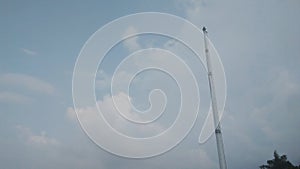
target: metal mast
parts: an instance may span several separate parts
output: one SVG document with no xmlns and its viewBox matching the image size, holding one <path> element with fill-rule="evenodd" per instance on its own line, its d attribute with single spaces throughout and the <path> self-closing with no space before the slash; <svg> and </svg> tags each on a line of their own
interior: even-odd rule
<svg viewBox="0 0 300 169">
<path fill-rule="evenodd" d="M 217 104 L 217 100 L 215 90 L 213 75 L 211 62 L 209 54 L 207 35 L 208 33 L 205 27 L 203 27 L 204 39 L 204 43 L 206 60 L 207 64 L 208 76 L 210 91 L 211 100 L 212 106 L 213 116 L 215 128 L 215 132 L 217 147 L 219 162 L 220 169 L 227 169 L 227 167 L 224 150 L 222 135 L 221 131 L 221 127 L 219 121 L 219 117 Z"/>
</svg>

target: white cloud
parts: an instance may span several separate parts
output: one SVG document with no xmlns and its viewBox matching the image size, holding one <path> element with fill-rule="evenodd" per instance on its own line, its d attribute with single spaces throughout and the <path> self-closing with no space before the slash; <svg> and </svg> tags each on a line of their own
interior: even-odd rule
<svg viewBox="0 0 300 169">
<path fill-rule="evenodd" d="M 131 52 L 141 49 L 141 45 L 138 42 L 138 37 L 136 36 L 134 36 L 129 38 L 125 40 L 124 41 L 124 46 L 127 48 L 129 52 Z M 128 27 L 124 33 L 123 36 L 126 37 L 131 35 L 137 33 L 137 30 L 133 27 Z"/>
<path fill-rule="evenodd" d="M 37 52 L 29 49 L 23 48 L 21 48 L 21 51 L 25 53 L 25 54 L 30 56 L 34 56 L 38 54 Z"/>
<path fill-rule="evenodd" d="M 0 75 L 0 84 L 9 85 L 26 88 L 28 90 L 40 93 L 49 94 L 54 94 L 55 90 L 55 88 L 49 83 L 32 76 L 24 74 L 11 73 L 8 73 Z"/>
<path fill-rule="evenodd" d="M 30 128 L 19 125 L 15 127 L 19 132 L 21 138 L 24 138 L 28 144 L 36 146 L 56 146 L 60 144 L 59 141 L 54 138 L 51 138 L 47 136 L 45 131 L 43 131 L 39 134 L 36 134 L 32 132 Z"/>
<path fill-rule="evenodd" d="M 159 123 L 153 123 L 146 125 L 133 124 L 120 115 L 120 111 L 126 117 L 134 117 L 134 119 L 142 119 L 139 114 L 134 112 L 131 106 L 131 104 L 128 100 L 129 96 L 122 92 L 120 92 L 112 97 L 110 96 L 105 96 L 102 100 L 98 100 L 97 103 L 100 110 L 110 125 L 118 131 L 128 135 L 140 137 L 152 135 L 160 132 L 164 130 L 164 127 Z M 96 126 L 100 123 L 94 118 L 96 114 L 100 113 L 96 106 L 95 107 L 79 108 L 77 111 L 78 115 L 83 123 L 88 124 L 95 127 L 95 129 L 100 128 Z M 67 117 L 71 120 L 77 121 L 76 117 L 77 118 L 75 110 L 71 107 L 68 107 L 66 113 Z M 113 98 L 118 105 L 118 111 L 113 102 Z"/>
</svg>

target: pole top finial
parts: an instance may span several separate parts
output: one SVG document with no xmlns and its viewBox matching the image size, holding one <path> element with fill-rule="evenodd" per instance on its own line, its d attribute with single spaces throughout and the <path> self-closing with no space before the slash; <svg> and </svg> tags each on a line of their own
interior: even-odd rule
<svg viewBox="0 0 300 169">
<path fill-rule="evenodd" d="M 205 33 L 207 33 L 207 30 L 205 26 L 202 28 L 202 31 Z"/>
</svg>

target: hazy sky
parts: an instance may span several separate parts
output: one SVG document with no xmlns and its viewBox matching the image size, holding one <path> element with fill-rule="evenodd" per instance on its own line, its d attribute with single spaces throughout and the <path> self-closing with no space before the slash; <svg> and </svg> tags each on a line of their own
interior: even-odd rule
<svg viewBox="0 0 300 169">
<path fill-rule="evenodd" d="M 77 57 L 83 45 L 92 34 L 107 23 L 122 16 L 139 12 L 161 12 L 173 14 L 185 18 L 200 28 L 205 25 L 208 29 L 209 35 L 222 60 L 227 80 L 227 100 L 222 121 L 224 145 L 229 169 L 253 169 L 271 159 L 273 151 L 277 150 L 279 154 L 287 154 L 289 160 L 294 164 L 300 165 L 300 134 L 298 130 L 300 126 L 300 67 L 300 0 L 259 0 L 243 1 L 233 0 L 221 2 L 215 0 L 207 1 L 188 0 L 114 1 L 22 1 L 0 1 L 0 46 L 0 162 L 1 168 L 16 169 L 52 168 L 63 169 L 79 168 L 90 169 L 136 169 L 140 168 L 147 169 L 218 168 L 218 162 L 214 135 L 204 144 L 198 144 L 198 138 L 205 116 L 200 116 L 190 134 L 177 147 L 162 155 L 147 159 L 129 159 L 116 156 L 101 149 L 92 142 L 81 129 L 74 113 L 72 98 L 72 74 Z M 97 101 L 107 109 L 112 97 L 108 95 L 112 75 L 116 67 L 126 55 L 136 50 L 151 47 L 159 47 L 187 54 L 180 45 L 168 38 L 151 35 L 130 38 L 119 44 L 110 52 L 97 73 L 96 86 Z M 172 99 L 168 102 L 167 111 L 172 112 L 178 108 L 178 87 L 171 78 L 155 72 L 145 72 L 148 78 L 137 78 L 130 96 L 136 107 L 144 109 L 148 106 L 147 97 L 152 85 L 166 91 Z M 114 127 L 128 134 L 146 135 L 154 132 L 146 130 L 131 130 L 134 126 L 125 126 L 120 121 Z M 196 64 L 185 55 L 183 59 L 190 63 L 191 69 L 201 73 L 197 80 L 206 84 L 207 79 L 203 68 L 198 68 Z M 204 110 L 208 108 L 208 85 L 199 89 L 205 95 L 201 98 Z M 174 117 L 161 121 L 165 125 L 170 125 Z M 152 130 L 161 131 L 161 126 L 150 126 Z M 135 28 L 129 27 L 123 31 L 136 32 Z M 119 77 L 126 79 L 126 72 Z M 122 97 L 121 92 L 113 96 Z M 111 123 L 119 120 L 112 118 Z"/>
</svg>

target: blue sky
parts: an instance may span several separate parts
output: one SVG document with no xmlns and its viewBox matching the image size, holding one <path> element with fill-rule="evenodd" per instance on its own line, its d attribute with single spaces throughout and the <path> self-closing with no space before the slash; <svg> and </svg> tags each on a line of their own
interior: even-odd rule
<svg viewBox="0 0 300 169">
<path fill-rule="evenodd" d="M 223 63 L 227 80 L 227 101 L 222 122 L 224 142 L 228 168 L 256 168 L 270 158 L 275 148 L 280 153 L 287 154 L 292 163 L 300 164 L 299 148 L 300 136 L 299 131 L 300 71 L 299 67 L 300 59 L 300 24 L 298 20 L 300 16 L 300 2 L 296 0 L 264 0 L 242 1 L 232 0 L 224 2 L 215 1 L 179 0 L 157 1 L 136 1 L 131 1 L 25 1 L 0 1 L 1 38 L 0 63 L 0 168 L 92 168 L 110 169 L 121 168 L 217 168 L 218 164 L 214 136 L 204 144 L 199 145 L 197 141 L 204 119 L 197 119 L 195 126 L 184 141 L 171 151 L 154 158 L 138 160 L 128 159 L 115 156 L 101 149 L 90 141 L 81 128 L 74 115 L 72 96 L 72 74 L 77 57 L 86 40 L 96 31 L 107 23 L 122 16 L 139 12 L 165 12 L 185 18 L 200 28 L 204 25 L 208 27 L 209 35 L 219 53 Z M 106 97 L 114 66 L 135 49 L 151 47 L 166 47 L 170 39 L 164 37 L 140 36 L 125 41 L 115 47 L 108 56 L 102 69 L 98 70 L 96 83 L 97 101 L 104 106 L 112 98 Z M 167 94 L 176 94 L 176 85 L 170 87 L 171 79 L 153 72 L 148 74 L 154 79 L 138 79 L 134 86 L 138 87 L 132 97 L 137 107 L 147 107 L 147 102 L 143 102 L 152 85 L 165 89 Z M 191 65 L 198 72 L 202 72 L 197 81 L 207 83 L 204 69 Z M 207 109 L 207 87 L 200 88 L 204 95 L 204 109 Z M 177 99 L 170 101 L 169 112 L 176 108 Z M 169 121 L 165 119 L 164 123 L 168 125 Z M 122 125 L 115 128 L 122 130 Z M 193 63 L 193 59 L 186 62 Z M 134 135 L 138 131 L 132 130 Z M 176 49 L 181 49 L 180 44 Z"/>
</svg>

